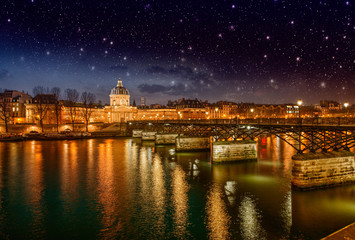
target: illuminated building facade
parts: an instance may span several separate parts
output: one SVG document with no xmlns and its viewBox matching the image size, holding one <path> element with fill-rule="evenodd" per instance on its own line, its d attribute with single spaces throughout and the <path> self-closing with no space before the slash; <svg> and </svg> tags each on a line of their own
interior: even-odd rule
<svg viewBox="0 0 355 240">
<path fill-rule="evenodd" d="M 11 117 L 12 123 L 16 124 L 17 123 L 25 123 L 26 119 L 26 109 L 25 104 L 31 101 L 32 97 L 28 94 L 23 91 L 21 92 L 14 90 L 6 90 L 2 93 L 0 93 L 0 101 L 2 104 L 3 100 L 6 104 L 3 105 L 7 108 L 7 111 Z M 1 117 L 0 120 L 1 122 Z"/>
<path fill-rule="evenodd" d="M 134 118 L 134 114 L 137 113 L 137 108 L 132 106 L 130 106 L 130 96 L 129 91 L 125 88 L 123 87 L 122 80 L 119 79 L 116 87 L 115 87 L 111 90 L 110 97 L 110 106 L 105 106 L 105 111 L 107 118 L 106 120 L 109 122 L 124 122 L 135 119 Z"/>
</svg>

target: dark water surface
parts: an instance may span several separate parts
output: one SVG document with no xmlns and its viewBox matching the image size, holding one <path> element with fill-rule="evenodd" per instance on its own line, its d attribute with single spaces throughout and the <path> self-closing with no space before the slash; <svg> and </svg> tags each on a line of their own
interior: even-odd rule
<svg viewBox="0 0 355 240">
<path fill-rule="evenodd" d="M 175 153 L 173 146 L 155 146 L 151 143 L 130 139 L 99 139 L 64 141 L 34 141 L 10 143 L 0 143 L 0 239 L 174 239 L 319 239 L 355 221 L 355 185 L 350 185 L 314 191 L 302 192 L 291 189 L 291 157 L 294 153 L 293 149 L 277 138 L 266 136 L 258 139 L 258 160 L 250 162 L 210 165 L 209 160 L 209 153 Z"/>
</svg>

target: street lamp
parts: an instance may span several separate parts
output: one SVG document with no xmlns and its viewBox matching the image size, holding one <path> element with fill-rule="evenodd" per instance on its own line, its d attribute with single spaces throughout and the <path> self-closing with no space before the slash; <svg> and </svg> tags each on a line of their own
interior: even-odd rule
<svg viewBox="0 0 355 240">
<path fill-rule="evenodd" d="M 299 119 L 299 123 L 302 124 L 301 113 L 301 106 L 303 103 L 303 102 L 300 98 L 297 102 L 298 107 Z"/>
<path fill-rule="evenodd" d="M 345 118 L 348 114 L 348 108 L 349 104 L 350 103 L 346 102 L 345 101 L 344 106 L 346 110 L 345 113 Z"/>
<path fill-rule="evenodd" d="M 301 114 L 300 110 L 301 106 L 303 103 L 303 101 L 301 99 L 297 101 L 297 104 L 299 107 L 298 111 L 299 109 L 298 113 L 299 111 L 299 118 L 301 118 Z"/>
<path fill-rule="evenodd" d="M 300 98 L 297 102 L 299 115 L 299 124 L 302 125 L 301 113 L 300 109 L 301 111 L 301 106 L 303 103 L 303 102 Z M 301 135 L 302 133 L 301 128 L 300 128 L 298 136 L 299 138 L 299 147 L 298 152 L 301 153 L 302 153 L 301 148 L 302 148 L 301 145 Z"/>
<path fill-rule="evenodd" d="M 250 111 L 250 118 L 253 118 L 254 108 L 251 108 Z M 246 117 L 249 118 L 248 116 L 248 112 Z"/>
</svg>

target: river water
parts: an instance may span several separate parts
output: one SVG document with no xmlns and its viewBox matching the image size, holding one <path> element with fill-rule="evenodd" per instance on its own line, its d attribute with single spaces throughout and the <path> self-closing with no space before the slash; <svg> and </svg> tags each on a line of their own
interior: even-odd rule
<svg viewBox="0 0 355 240">
<path fill-rule="evenodd" d="M 210 164 L 208 152 L 186 153 L 175 153 L 174 146 L 155 146 L 151 143 L 128 138 L 76 140 L 68 141 L 33 141 L 0 143 L 0 239 L 249 239 L 319 239 L 355 221 L 355 185 L 347 185 L 334 188 L 303 192 L 291 189 L 291 157 L 294 153 L 293 149 L 276 137 L 266 136 L 258 138 L 258 160 L 231 164 Z"/>
</svg>

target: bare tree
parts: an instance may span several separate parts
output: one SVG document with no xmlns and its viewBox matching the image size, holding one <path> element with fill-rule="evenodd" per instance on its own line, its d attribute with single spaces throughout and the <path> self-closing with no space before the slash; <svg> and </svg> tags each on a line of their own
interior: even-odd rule
<svg viewBox="0 0 355 240">
<path fill-rule="evenodd" d="M 66 89 L 65 92 L 65 97 L 67 101 L 69 112 L 70 117 L 72 124 L 73 131 L 75 131 L 75 121 L 77 117 L 76 106 L 77 106 L 77 102 L 79 98 L 79 93 L 74 89 Z"/>
<path fill-rule="evenodd" d="M 55 95 L 54 96 L 54 109 L 56 120 L 57 133 L 58 131 L 59 133 L 59 120 L 61 113 L 62 106 L 59 101 L 61 94 L 61 89 L 58 87 L 53 87 L 51 90 L 51 94 Z"/>
<path fill-rule="evenodd" d="M 85 120 L 86 132 L 88 132 L 88 126 L 90 119 L 90 118 L 92 114 L 95 101 L 95 96 L 93 93 L 83 92 L 81 95 L 81 100 L 83 104 L 83 111 L 82 109 L 83 115 Z"/>
<path fill-rule="evenodd" d="M 11 104 L 8 99 L 6 99 L 5 90 L 4 92 L 1 88 L 0 95 L 0 119 L 4 121 L 5 127 L 5 131 L 8 132 L 8 124 L 11 123 L 12 119 L 11 108 L 10 110 Z"/>
<path fill-rule="evenodd" d="M 34 96 L 35 96 L 33 100 L 33 104 L 35 104 L 36 108 L 36 118 L 37 118 L 39 122 L 41 127 L 41 131 L 44 132 L 44 119 L 46 118 L 48 111 L 50 107 L 50 101 L 48 96 L 49 90 L 49 89 L 42 86 L 36 86 L 35 88 L 34 86 L 33 92 Z"/>
</svg>

